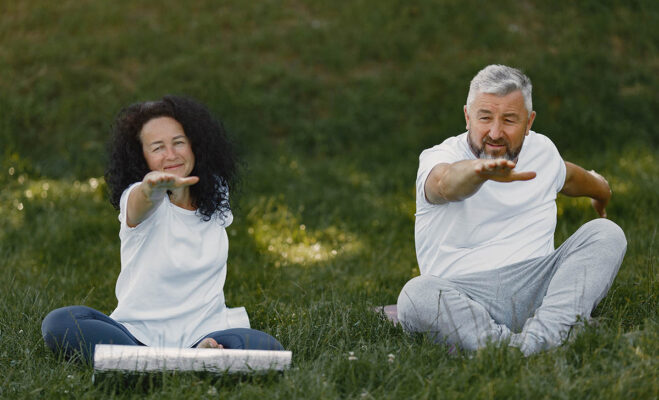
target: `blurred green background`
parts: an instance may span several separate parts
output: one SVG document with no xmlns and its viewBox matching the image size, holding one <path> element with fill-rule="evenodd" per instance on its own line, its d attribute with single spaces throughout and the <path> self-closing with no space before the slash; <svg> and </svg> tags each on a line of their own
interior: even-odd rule
<svg viewBox="0 0 659 400">
<path fill-rule="evenodd" d="M 0 267 L 0 369 L 16 371 L 3 377 L 0 396 L 63 395 L 65 377 L 75 371 L 71 393 L 89 393 L 89 370 L 59 363 L 40 343 L 40 321 L 52 308 L 81 303 L 110 314 L 116 304 L 113 287 L 120 268 L 117 212 L 110 207 L 102 177 L 107 160 L 106 145 L 112 120 L 122 106 L 171 94 L 185 94 L 203 102 L 222 120 L 237 143 L 244 163 L 242 185 L 233 192 L 236 219 L 229 229 L 231 246 L 226 294 L 229 305 L 246 305 L 254 327 L 276 335 L 293 352 L 299 369 L 274 382 L 249 382 L 223 389 L 225 395 L 266 394 L 276 397 L 351 397 L 365 393 L 377 397 L 432 397 L 440 391 L 450 397 L 538 396 L 545 390 L 560 398 L 560 380 L 570 382 L 566 397 L 581 397 L 583 393 L 656 395 L 657 250 L 656 239 L 659 203 L 658 130 L 655 116 L 659 107 L 659 6 L 653 1 L 431 1 L 359 0 L 347 2 L 313 1 L 59 1 L 0 1 Z M 419 152 L 465 130 L 462 109 L 471 77 L 491 62 L 520 67 L 533 80 L 536 117 L 533 129 L 550 137 L 566 159 L 606 175 L 614 191 L 608 216 L 624 228 L 630 245 L 615 286 L 595 312 L 607 322 L 589 340 L 552 355 L 511 361 L 493 349 L 491 360 L 454 361 L 434 346 L 416 342 L 368 312 L 372 305 L 394 303 L 403 284 L 418 273 L 413 244 L 414 184 Z M 335 356 L 371 344 L 380 350 L 406 356 L 407 367 L 400 366 L 396 385 L 380 374 L 381 352 L 370 349 L 363 357 L 365 375 L 342 376 L 347 367 Z M 587 200 L 559 197 L 558 244 L 595 215 Z M 512 385 L 525 377 L 526 362 L 536 366 L 545 385 Z M 581 366 L 597 365 L 599 373 L 574 367 L 550 369 L 576 352 Z M 509 361 L 516 367 L 498 377 L 480 373 L 490 361 L 494 370 Z M 628 348 L 618 344 L 621 335 L 636 332 L 647 339 Z M 447 371 L 435 371 L 421 353 L 432 354 Z M 170 392 L 157 385 L 146 390 L 150 396 L 162 396 Z M 611 357 L 632 369 L 622 378 Z M 410 366 L 433 378 L 416 382 Z M 443 373 L 463 383 L 446 388 Z M 182 392 L 170 387 L 173 398 Z M 41 374 L 45 364 L 52 373 Z"/>
</svg>

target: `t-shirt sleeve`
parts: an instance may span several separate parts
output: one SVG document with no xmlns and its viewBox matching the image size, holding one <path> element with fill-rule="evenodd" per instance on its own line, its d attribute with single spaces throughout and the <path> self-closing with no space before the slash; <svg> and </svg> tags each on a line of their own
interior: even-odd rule
<svg viewBox="0 0 659 400">
<path fill-rule="evenodd" d="M 553 162 L 555 165 L 555 171 L 556 171 L 554 183 L 556 193 L 560 192 L 565 184 L 566 172 L 566 167 L 565 163 L 553 142 L 549 141 L 549 143 L 551 146 L 553 157 Z"/>
<path fill-rule="evenodd" d="M 126 225 L 126 215 L 127 203 L 130 192 L 141 182 L 136 182 L 125 189 L 121 196 L 120 201 L 120 212 L 118 216 L 118 219 L 122 226 Z"/>
<path fill-rule="evenodd" d="M 456 150 L 450 148 L 445 142 L 441 144 L 429 149 L 424 150 L 419 157 L 419 166 L 417 174 L 416 187 L 417 205 L 425 204 L 426 205 L 430 205 L 425 196 L 425 183 L 430 173 L 435 166 L 442 163 L 453 163 L 461 160 L 460 156 Z"/>
<path fill-rule="evenodd" d="M 120 201 L 120 212 L 118 216 L 118 219 L 120 223 L 120 237 L 124 237 L 128 232 L 139 232 L 145 229 L 144 227 L 152 220 L 157 210 L 156 210 L 138 225 L 134 227 L 130 227 L 127 225 L 126 216 L 127 203 L 129 195 L 141 182 L 136 182 L 128 187 L 122 194 Z"/>
</svg>

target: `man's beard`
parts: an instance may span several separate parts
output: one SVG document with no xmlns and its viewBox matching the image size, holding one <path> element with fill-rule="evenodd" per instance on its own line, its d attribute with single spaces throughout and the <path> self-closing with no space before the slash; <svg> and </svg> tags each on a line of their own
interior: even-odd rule
<svg viewBox="0 0 659 400">
<path fill-rule="evenodd" d="M 523 145 L 521 145 L 516 149 L 511 149 L 509 142 L 503 138 L 495 140 L 486 135 L 481 141 L 481 145 L 479 148 L 472 140 L 472 134 L 469 130 L 467 138 L 470 149 L 477 158 L 482 159 L 497 159 L 501 158 L 515 162 L 516 162 Z M 488 143 L 495 145 L 504 145 L 506 150 L 505 153 L 499 156 L 492 155 L 485 152 L 485 144 Z"/>
</svg>

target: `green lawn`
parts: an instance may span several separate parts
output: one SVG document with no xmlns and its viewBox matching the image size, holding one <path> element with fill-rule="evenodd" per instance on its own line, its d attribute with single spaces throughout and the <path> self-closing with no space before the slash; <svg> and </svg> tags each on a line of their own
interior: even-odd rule
<svg viewBox="0 0 659 400">
<path fill-rule="evenodd" d="M 654 1 L 432 1 L 426 0 L 284 1 L 65 1 L 0 1 L 0 271 L 0 398 L 379 398 L 457 398 L 656 399 L 659 395 L 659 342 L 657 310 L 657 230 L 659 223 L 659 129 L 655 117 L 659 108 L 659 5 Z M 615 284 L 595 312 L 601 322 L 566 346 L 528 358 L 494 347 L 455 357 L 421 337 L 408 335 L 369 311 L 374 305 L 394 303 L 403 284 L 418 273 L 414 251 L 414 184 L 419 152 L 465 130 L 462 110 L 471 76 L 489 63 L 504 63 L 522 68 L 534 82 L 535 130 L 551 137 L 565 158 L 607 176 L 615 192 L 607 214 L 627 232 L 628 250 Z M 159 374 L 127 377 L 109 376 L 93 384 L 91 368 L 60 361 L 42 344 L 40 322 L 52 308 L 80 303 L 110 313 L 116 305 L 114 286 L 120 268 L 117 213 L 108 202 L 103 178 L 109 127 L 120 107 L 168 93 L 185 94 L 201 100 L 220 116 L 238 143 L 244 162 L 242 186 L 233 192 L 235 219 L 229 230 L 231 246 L 225 295 L 230 306 L 245 305 L 254 327 L 275 335 L 293 354 L 293 367 L 282 374 L 216 377 L 202 374 Z M 559 198 L 558 244 L 596 214 L 585 199 Z"/>
</svg>

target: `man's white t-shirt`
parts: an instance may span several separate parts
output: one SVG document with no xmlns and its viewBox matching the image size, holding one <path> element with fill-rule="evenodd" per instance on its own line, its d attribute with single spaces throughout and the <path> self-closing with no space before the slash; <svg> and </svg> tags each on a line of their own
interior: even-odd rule
<svg viewBox="0 0 659 400">
<path fill-rule="evenodd" d="M 463 160 L 476 159 L 467 142 L 467 133 L 449 138 L 440 144 L 421 152 L 416 184 L 415 245 L 421 274 L 449 278 L 469 273 L 490 270 L 517 262 L 550 254 L 554 249 L 554 232 L 556 225 L 556 195 L 563 187 L 566 171 L 565 164 L 555 146 L 546 136 L 530 131 L 523 144 L 515 171 L 535 171 L 538 175 L 532 180 L 505 183 L 486 181 L 474 195 L 462 201 L 436 205 L 429 203 L 426 198 L 424 188 L 427 177 L 434 166 L 441 163 L 451 163 Z"/>
<path fill-rule="evenodd" d="M 190 347 L 211 332 L 238 327 L 249 328 L 249 319 L 243 307 L 231 309 L 226 307 L 223 291 L 226 275 L 228 251 L 228 239 L 225 228 L 232 222 L 233 216 L 229 213 L 223 220 L 215 214 L 210 221 L 203 221 L 195 211 L 187 210 L 172 204 L 167 195 L 149 217 L 133 228 L 127 226 L 125 213 L 128 195 L 139 183 L 135 183 L 125 190 L 120 201 L 121 271 L 116 284 L 117 307 L 110 317 L 122 324 L 141 342 L 149 346 Z"/>
</svg>

